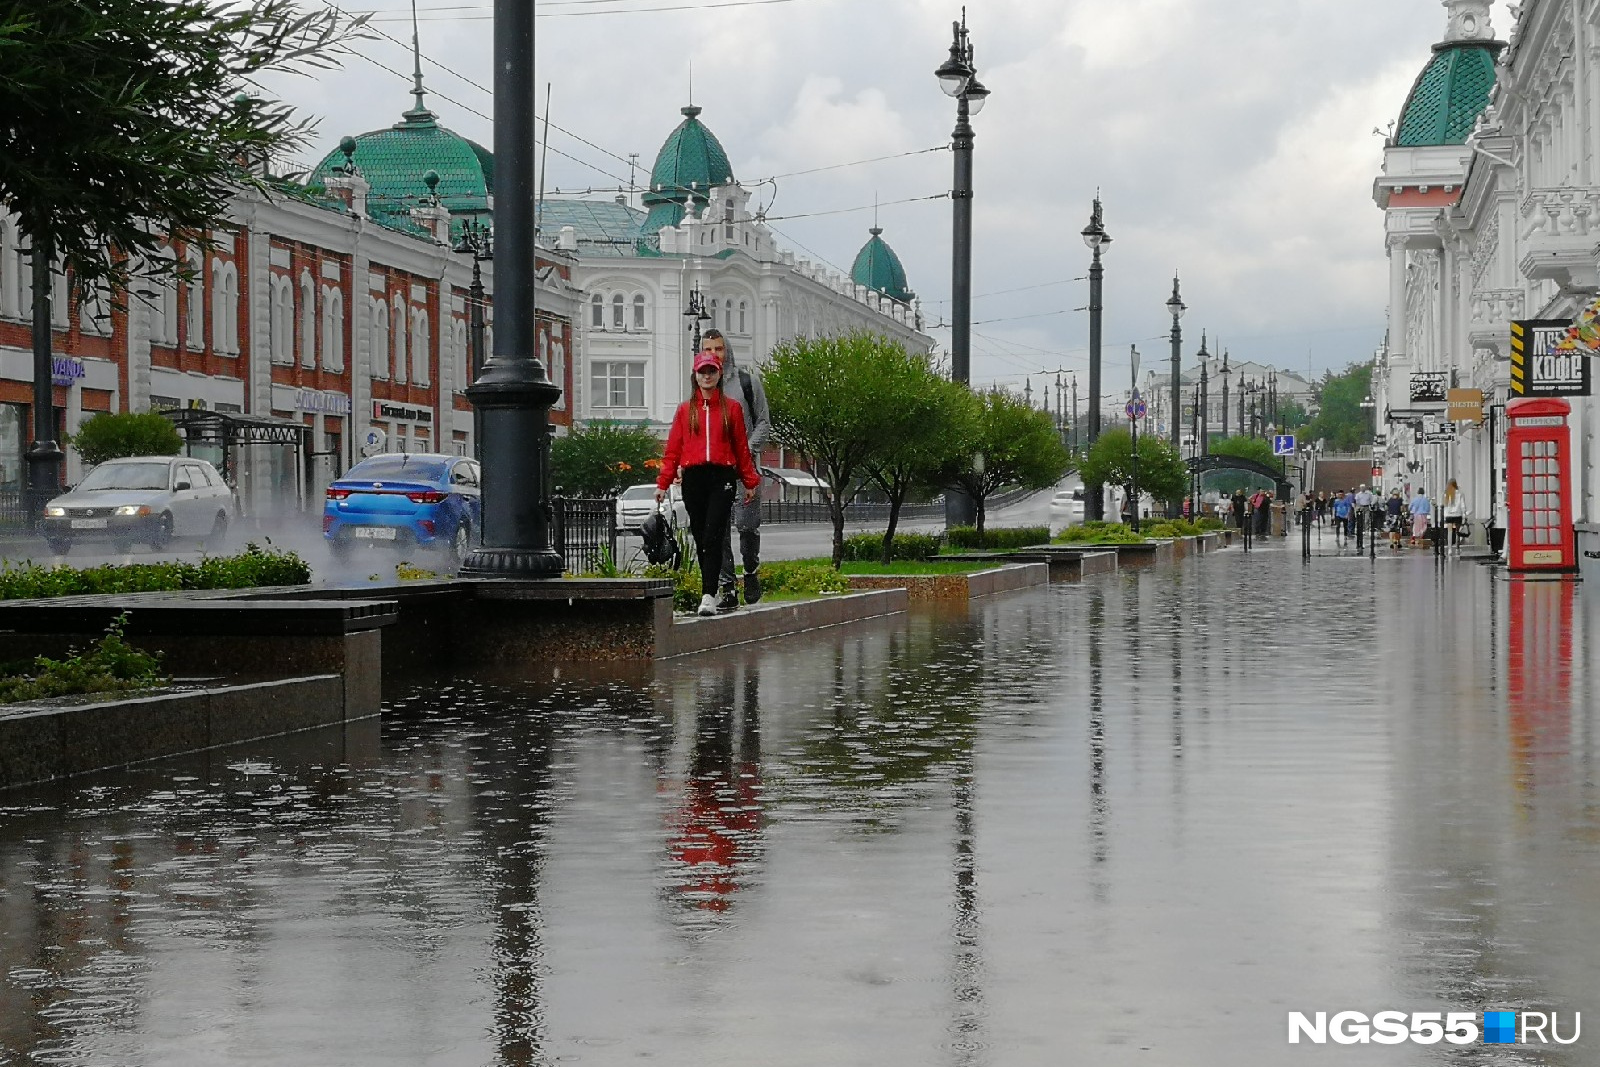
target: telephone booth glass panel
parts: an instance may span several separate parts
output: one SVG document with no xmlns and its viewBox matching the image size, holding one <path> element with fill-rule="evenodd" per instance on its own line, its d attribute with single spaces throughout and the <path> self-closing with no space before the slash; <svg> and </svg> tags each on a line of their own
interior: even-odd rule
<svg viewBox="0 0 1600 1067">
<path fill-rule="evenodd" d="M 1571 570 L 1576 564 L 1572 526 L 1568 417 L 1571 405 L 1561 399 L 1530 399 L 1511 402 L 1507 407 L 1509 468 L 1507 482 L 1510 535 L 1510 565 L 1513 570 Z"/>
</svg>

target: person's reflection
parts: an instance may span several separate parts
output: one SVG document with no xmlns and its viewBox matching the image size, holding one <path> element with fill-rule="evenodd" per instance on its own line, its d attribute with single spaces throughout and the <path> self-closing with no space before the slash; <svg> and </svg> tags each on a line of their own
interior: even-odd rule
<svg viewBox="0 0 1600 1067">
<path fill-rule="evenodd" d="M 1517 786 L 1526 793 L 1536 790 L 1540 757 L 1565 758 L 1570 750 L 1573 667 L 1572 634 L 1575 582 L 1518 580 L 1510 583 L 1507 687 L 1510 736 L 1517 765 Z"/>
<path fill-rule="evenodd" d="M 696 710 L 696 735 L 683 801 L 674 821 L 674 833 L 668 845 L 671 868 L 670 888 L 677 900 L 691 909 L 716 913 L 727 912 L 749 874 L 750 865 L 759 853 L 761 825 L 760 740 L 758 703 L 759 673 L 752 662 L 738 679 L 736 666 L 727 664 L 700 698 Z"/>
</svg>

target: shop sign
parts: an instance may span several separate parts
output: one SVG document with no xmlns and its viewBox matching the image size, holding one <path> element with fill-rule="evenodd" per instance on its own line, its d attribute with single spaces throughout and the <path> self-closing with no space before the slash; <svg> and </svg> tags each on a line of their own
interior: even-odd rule
<svg viewBox="0 0 1600 1067">
<path fill-rule="evenodd" d="M 1484 395 L 1482 390 L 1474 389 L 1450 389 L 1447 394 L 1447 418 L 1453 422 L 1467 422 L 1475 424 L 1482 424 Z"/>
<path fill-rule="evenodd" d="M 376 400 L 373 403 L 373 418 L 383 420 L 398 420 L 425 423 L 431 423 L 433 417 L 431 409 L 413 407 Z"/>
<path fill-rule="evenodd" d="M 53 357 L 51 367 L 53 385 L 70 387 L 86 376 L 86 369 L 81 359 L 73 357 Z"/>
<path fill-rule="evenodd" d="M 1415 372 L 1410 377 L 1410 402 L 1414 404 L 1425 403 L 1445 403 L 1447 398 L 1447 376 L 1445 372 Z"/>
<path fill-rule="evenodd" d="M 1569 342 L 1569 334 L 1573 327 L 1569 320 L 1524 320 L 1511 323 L 1510 375 L 1512 396 L 1587 396 L 1591 394 L 1590 358 L 1585 354 L 1586 350 L 1562 346 Z"/>
<path fill-rule="evenodd" d="M 295 409 L 302 412 L 319 413 L 342 416 L 349 415 L 353 407 L 350 398 L 343 393 L 308 389 L 298 389 L 295 395 Z"/>
</svg>

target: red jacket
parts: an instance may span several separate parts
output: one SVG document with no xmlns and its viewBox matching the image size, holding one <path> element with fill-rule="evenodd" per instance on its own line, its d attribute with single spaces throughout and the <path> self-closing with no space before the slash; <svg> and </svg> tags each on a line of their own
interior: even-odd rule
<svg viewBox="0 0 1600 1067">
<path fill-rule="evenodd" d="M 680 467 L 712 464 L 737 468 L 742 483 L 752 490 L 760 485 L 760 477 L 750 455 L 742 406 L 736 401 L 721 395 L 726 406 L 731 440 L 724 428 L 721 413 L 713 403 L 700 396 L 697 389 L 695 397 L 679 405 L 670 431 L 657 485 L 663 491 L 670 486 Z M 700 406 L 698 431 L 691 430 L 689 416 L 691 402 Z"/>
</svg>

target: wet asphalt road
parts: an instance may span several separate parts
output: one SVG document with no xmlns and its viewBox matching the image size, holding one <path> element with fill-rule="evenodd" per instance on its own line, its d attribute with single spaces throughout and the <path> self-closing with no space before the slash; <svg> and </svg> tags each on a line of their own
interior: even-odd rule
<svg viewBox="0 0 1600 1067">
<path fill-rule="evenodd" d="M 1487 567 L 1414 554 L 1299 558 L 1293 541 L 1247 555 L 1233 550 L 1173 567 L 1027 592 L 633 670 L 530 671 L 530 678 L 421 679 L 394 692 L 384 721 L 158 763 L 50 789 L 0 794 L 0 1065 L 216 1065 L 746 1064 L 1004 1067 L 1031 1065 L 1600 1064 L 1600 1032 L 1552 1052 L 1505 1046 L 1288 1046 L 1287 1011 L 1582 1010 L 1600 1028 L 1600 792 L 1596 764 L 1596 607 L 1569 584 L 1497 582 Z"/>
</svg>

